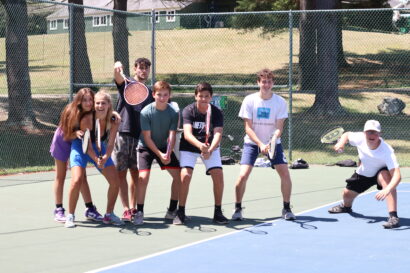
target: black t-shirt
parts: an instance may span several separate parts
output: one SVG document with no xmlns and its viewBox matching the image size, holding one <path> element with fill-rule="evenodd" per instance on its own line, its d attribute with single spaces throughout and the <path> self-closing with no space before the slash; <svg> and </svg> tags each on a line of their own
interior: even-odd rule
<svg viewBox="0 0 410 273">
<path fill-rule="evenodd" d="M 199 112 L 195 102 L 185 107 L 182 112 L 183 124 L 192 124 L 192 133 L 199 141 L 204 143 L 206 135 L 205 129 L 205 125 L 206 115 Z M 210 143 L 212 143 L 213 137 L 213 129 L 217 127 L 223 127 L 223 115 L 221 111 L 215 106 L 211 104 L 211 114 L 210 135 L 208 141 Z M 198 153 L 200 153 L 200 150 L 185 140 L 183 133 L 181 137 L 180 147 L 180 151 L 188 151 Z"/>
<path fill-rule="evenodd" d="M 140 135 L 141 131 L 140 122 L 140 113 L 143 108 L 147 105 L 154 101 L 150 87 L 149 89 L 149 94 L 146 100 L 142 103 L 138 105 L 134 106 L 130 105 L 125 102 L 124 95 L 125 81 L 123 84 L 119 85 L 116 83 L 118 91 L 118 100 L 116 108 L 116 111 L 120 114 L 121 118 L 121 123 L 119 127 L 118 132 L 123 133 L 127 133 L 133 137 L 138 139 Z"/>
</svg>

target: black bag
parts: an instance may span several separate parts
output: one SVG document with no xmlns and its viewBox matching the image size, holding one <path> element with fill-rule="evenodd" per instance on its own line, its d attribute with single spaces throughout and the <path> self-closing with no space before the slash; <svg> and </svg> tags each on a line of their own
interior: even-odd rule
<svg viewBox="0 0 410 273">
<path fill-rule="evenodd" d="M 291 169 L 305 169 L 309 168 L 309 164 L 304 160 L 301 158 L 300 158 L 296 160 L 288 167 Z"/>
<path fill-rule="evenodd" d="M 228 156 L 223 156 L 221 157 L 222 165 L 233 165 L 235 164 L 235 160 L 232 157 Z"/>
<path fill-rule="evenodd" d="M 343 160 L 336 163 L 337 166 L 344 167 L 357 167 L 357 163 L 354 161 L 350 159 L 346 159 L 348 160 Z"/>
</svg>

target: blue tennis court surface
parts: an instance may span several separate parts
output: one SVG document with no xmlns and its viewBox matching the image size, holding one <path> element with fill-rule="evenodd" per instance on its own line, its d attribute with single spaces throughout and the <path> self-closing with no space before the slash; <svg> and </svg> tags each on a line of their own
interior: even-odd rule
<svg viewBox="0 0 410 273">
<path fill-rule="evenodd" d="M 410 267 L 410 260 L 407 256 L 410 252 L 410 183 L 401 183 L 398 188 L 398 204 L 401 227 L 393 230 L 383 229 L 382 225 L 387 217 L 386 202 L 377 202 L 374 197 L 375 191 L 361 195 L 356 200 L 353 207 L 354 213 L 350 214 L 328 214 L 327 209 L 336 203 L 331 204 L 299 214 L 295 222 L 280 220 L 276 220 L 222 236 L 199 242 L 124 263 L 96 270 L 96 272 L 147 272 L 151 273 L 162 272 L 185 272 L 189 273 L 228 272 L 322 272 L 342 273 L 350 272 L 408 272 Z"/>
</svg>

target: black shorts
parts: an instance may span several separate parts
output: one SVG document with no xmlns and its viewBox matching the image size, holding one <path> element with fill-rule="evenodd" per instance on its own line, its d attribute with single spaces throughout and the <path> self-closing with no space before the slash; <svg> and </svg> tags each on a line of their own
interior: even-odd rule
<svg viewBox="0 0 410 273">
<path fill-rule="evenodd" d="M 139 172 L 140 171 L 147 171 L 151 169 L 152 163 L 154 159 L 156 160 L 161 168 L 161 170 L 168 169 L 180 169 L 180 165 L 178 160 L 173 151 L 171 154 L 171 161 L 168 165 L 164 165 L 157 155 L 148 148 L 139 146 L 137 149 L 138 165 Z M 160 149 L 164 154 L 165 150 L 166 149 Z"/>
<path fill-rule="evenodd" d="M 375 176 L 371 177 L 368 177 L 360 175 L 355 172 L 349 179 L 346 179 L 347 184 L 346 188 L 350 190 L 354 191 L 360 194 L 367 190 L 374 185 L 377 185 L 377 189 L 381 191 L 382 187 L 378 182 L 377 178 L 379 173 L 383 170 L 389 170 L 386 168 L 382 168 L 377 172 Z"/>
</svg>

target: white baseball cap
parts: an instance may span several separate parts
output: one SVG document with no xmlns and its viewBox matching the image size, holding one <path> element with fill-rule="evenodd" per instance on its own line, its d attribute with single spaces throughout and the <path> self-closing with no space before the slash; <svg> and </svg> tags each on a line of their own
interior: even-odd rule
<svg viewBox="0 0 410 273">
<path fill-rule="evenodd" d="M 370 120 L 366 121 L 366 122 L 364 126 L 364 130 L 365 132 L 368 131 L 372 130 L 374 131 L 381 132 L 381 127 L 380 123 L 376 120 Z"/>
</svg>

